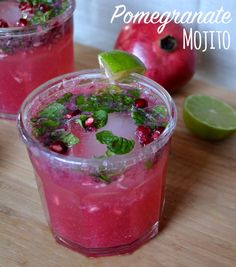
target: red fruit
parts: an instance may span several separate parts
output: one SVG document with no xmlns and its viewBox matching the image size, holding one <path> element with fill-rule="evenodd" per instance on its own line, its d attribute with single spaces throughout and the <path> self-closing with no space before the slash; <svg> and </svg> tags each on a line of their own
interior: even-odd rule
<svg viewBox="0 0 236 267">
<path fill-rule="evenodd" d="M 20 19 L 19 20 L 16 24 L 18 27 L 22 27 L 27 26 L 28 22 L 27 19 L 22 18 Z"/>
<path fill-rule="evenodd" d="M 132 53 L 141 59 L 147 68 L 145 75 L 154 80 L 160 84 L 171 93 L 178 91 L 183 86 L 191 79 L 195 71 L 196 65 L 196 51 L 190 49 L 187 45 L 186 49 L 183 49 L 183 29 L 182 25 L 174 23 L 173 21 L 169 22 L 161 33 L 157 33 L 157 28 L 161 25 L 160 23 L 154 24 L 150 23 L 146 24 L 142 21 L 139 23 L 131 23 L 124 26 L 119 34 L 115 44 L 115 48 Z"/>
<path fill-rule="evenodd" d="M 38 9 L 44 13 L 50 10 L 50 7 L 45 4 L 39 4 L 38 7 Z"/>
<path fill-rule="evenodd" d="M 65 119 L 69 119 L 80 114 L 81 114 L 81 110 L 78 109 L 67 113 L 64 117 Z"/>
<path fill-rule="evenodd" d="M 2 19 L 0 19 L 0 28 L 7 28 L 8 27 L 8 23 Z"/>
<path fill-rule="evenodd" d="M 19 9 L 24 12 L 34 13 L 33 12 L 33 6 L 26 2 L 23 2 L 19 4 Z"/>
<path fill-rule="evenodd" d="M 148 106 L 148 102 L 145 100 L 147 99 L 141 98 L 137 99 L 136 98 L 134 105 L 136 108 L 146 108 Z"/>
<path fill-rule="evenodd" d="M 50 144 L 49 149 L 57 153 L 62 154 L 66 154 L 68 150 L 68 148 L 65 143 L 64 143 L 61 141 L 55 141 L 54 143 Z"/>
<path fill-rule="evenodd" d="M 146 145 L 152 142 L 153 140 L 152 136 L 152 132 L 150 128 L 148 127 L 146 127 L 142 125 L 140 126 L 136 129 L 136 135 L 138 138 L 141 145 Z"/>
<path fill-rule="evenodd" d="M 94 118 L 91 117 L 89 118 L 85 121 L 85 126 L 87 127 L 91 127 L 92 126 L 94 122 Z"/>
<path fill-rule="evenodd" d="M 162 127 L 159 127 L 153 131 L 152 136 L 153 140 L 154 140 L 158 139 L 161 134 L 164 130 L 166 128 Z"/>
</svg>

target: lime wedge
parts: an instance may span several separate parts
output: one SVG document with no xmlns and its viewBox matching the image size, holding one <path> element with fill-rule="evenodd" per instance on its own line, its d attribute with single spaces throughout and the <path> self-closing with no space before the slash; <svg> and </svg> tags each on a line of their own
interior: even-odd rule
<svg viewBox="0 0 236 267">
<path fill-rule="evenodd" d="M 208 96 L 202 95 L 193 95 L 186 98 L 184 103 L 183 112 L 183 116 L 186 127 L 194 134 L 199 137 L 204 139 L 211 140 L 220 140 L 225 138 L 232 134 L 236 131 L 236 111 L 228 104 L 214 98 Z"/>
<path fill-rule="evenodd" d="M 136 73 L 143 74 L 146 70 L 145 66 L 141 60 L 134 55 L 123 51 L 117 50 L 111 50 L 109 51 L 100 53 L 98 56 L 100 67 L 104 69 L 106 74 L 107 75 L 109 79 L 116 81 L 121 80 L 125 78 L 131 73 Z"/>
</svg>

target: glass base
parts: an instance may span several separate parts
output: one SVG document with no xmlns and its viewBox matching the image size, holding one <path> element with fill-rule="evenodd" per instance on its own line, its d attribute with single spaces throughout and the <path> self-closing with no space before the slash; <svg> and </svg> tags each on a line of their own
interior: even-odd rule
<svg viewBox="0 0 236 267">
<path fill-rule="evenodd" d="M 141 246 L 153 238 L 158 234 L 159 230 L 159 221 L 152 226 L 152 227 L 147 233 L 140 238 L 136 240 L 131 243 L 115 247 L 97 248 L 89 248 L 83 247 L 76 243 L 70 241 L 53 232 L 53 234 L 57 242 L 73 250 L 83 254 L 88 257 L 94 257 L 109 256 L 123 254 L 128 254 L 132 253 Z"/>
<path fill-rule="evenodd" d="M 17 114 L 10 114 L 0 113 L 0 119 L 15 120 L 16 120 L 17 116 Z"/>
</svg>

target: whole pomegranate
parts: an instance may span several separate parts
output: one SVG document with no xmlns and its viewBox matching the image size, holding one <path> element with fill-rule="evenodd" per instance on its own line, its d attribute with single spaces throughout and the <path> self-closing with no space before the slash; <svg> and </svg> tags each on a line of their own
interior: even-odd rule
<svg viewBox="0 0 236 267">
<path fill-rule="evenodd" d="M 178 91 L 183 86 L 191 79 L 195 71 L 196 65 L 196 51 L 191 49 L 187 46 L 183 48 L 183 26 L 172 21 L 167 24 L 162 32 L 158 33 L 157 28 L 162 24 L 158 23 L 156 24 L 150 23 L 146 24 L 142 21 L 139 23 L 131 23 L 122 27 L 115 44 L 115 48 L 129 52 L 135 55 L 143 61 L 147 69 L 145 75 L 162 85 L 167 90 L 171 93 Z"/>
</svg>

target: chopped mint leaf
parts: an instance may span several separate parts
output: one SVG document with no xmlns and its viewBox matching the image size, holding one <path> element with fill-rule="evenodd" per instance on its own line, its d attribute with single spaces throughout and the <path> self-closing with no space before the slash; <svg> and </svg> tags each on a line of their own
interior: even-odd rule
<svg viewBox="0 0 236 267">
<path fill-rule="evenodd" d="M 152 110 L 152 111 L 154 115 L 158 115 L 164 118 L 165 117 L 167 116 L 167 112 L 165 106 L 159 105 L 155 106 Z"/>
<path fill-rule="evenodd" d="M 81 107 L 82 106 L 83 106 L 85 102 L 85 99 L 83 95 L 78 95 L 76 98 L 76 104 L 80 109 Z"/>
<path fill-rule="evenodd" d="M 132 117 L 136 125 L 143 125 L 146 119 L 146 115 L 145 111 L 140 109 L 141 110 L 135 110 L 131 113 L 131 117 Z"/>
<path fill-rule="evenodd" d="M 48 119 L 44 120 L 43 119 L 40 123 L 41 126 L 48 128 L 57 128 L 60 124 L 59 122 L 54 120 Z"/>
<path fill-rule="evenodd" d="M 148 170 L 151 169 L 153 166 L 153 161 L 149 159 L 150 160 L 145 161 L 144 166 L 146 167 L 144 168 Z"/>
<path fill-rule="evenodd" d="M 87 117 L 86 115 L 82 114 L 82 116 L 81 114 L 79 118 L 75 120 L 75 123 L 80 124 L 81 127 L 84 128 L 84 122 L 86 121 Z"/>
<path fill-rule="evenodd" d="M 140 91 L 139 89 L 130 89 L 129 91 L 128 89 L 128 94 L 136 98 L 136 99 L 140 98 L 140 94 L 141 96 Z"/>
<path fill-rule="evenodd" d="M 70 100 L 73 95 L 74 94 L 67 92 L 69 93 L 66 93 L 61 97 L 56 100 L 57 103 L 64 104 L 70 101 Z"/>
<path fill-rule="evenodd" d="M 109 144 L 113 142 L 114 138 L 114 136 L 111 131 L 107 131 L 106 130 L 96 133 L 96 139 L 102 144 Z"/>
<path fill-rule="evenodd" d="M 100 173 L 96 175 L 95 176 L 95 177 L 100 179 L 102 181 L 108 183 L 110 182 L 110 180 L 109 176 L 105 174 Z"/>
<path fill-rule="evenodd" d="M 62 118 L 65 113 L 66 109 L 65 108 L 62 104 L 55 102 L 53 102 L 47 106 L 42 110 L 39 112 L 39 116 L 42 118 L 47 118 L 51 120 L 58 120 Z"/>
<path fill-rule="evenodd" d="M 123 98 L 123 100 L 124 104 L 131 107 L 134 103 L 134 99 L 130 97 L 125 95 Z"/>
<path fill-rule="evenodd" d="M 110 157 L 114 155 L 115 155 L 115 153 L 109 150 L 108 149 L 105 153 L 106 157 Z"/>
<path fill-rule="evenodd" d="M 33 127 L 32 132 L 34 136 L 39 137 L 45 134 L 46 132 L 56 128 L 60 125 L 59 121 L 57 121 L 45 118 L 35 119 L 37 118 L 33 118 L 31 119 L 32 127 Z"/>
<path fill-rule="evenodd" d="M 59 138 L 59 140 L 63 142 L 69 147 L 71 147 L 76 144 L 80 142 L 78 141 L 80 141 L 78 137 L 77 137 L 71 133 L 68 133 L 66 132 L 62 134 Z"/>
<path fill-rule="evenodd" d="M 97 110 L 99 111 L 95 111 L 93 114 L 94 122 L 94 126 L 98 129 L 104 127 L 106 125 L 108 118 L 108 113 L 106 111 L 102 110 Z"/>
<path fill-rule="evenodd" d="M 134 140 L 129 140 L 125 138 L 116 136 L 110 131 L 102 131 L 96 134 L 96 136 L 97 140 L 101 143 L 107 145 L 107 149 L 111 152 L 115 154 L 124 154 L 128 153 L 133 149 L 135 144 Z"/>
</svg>

